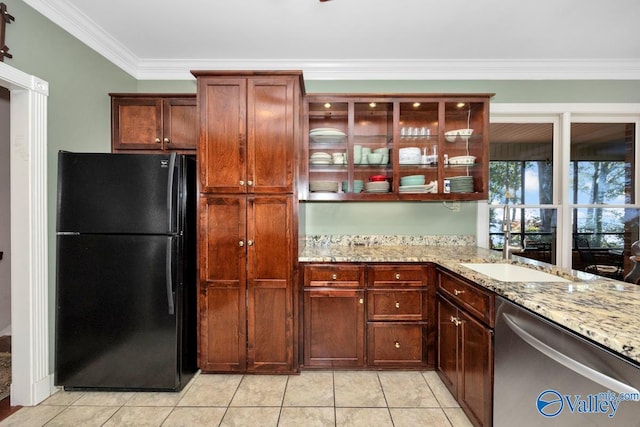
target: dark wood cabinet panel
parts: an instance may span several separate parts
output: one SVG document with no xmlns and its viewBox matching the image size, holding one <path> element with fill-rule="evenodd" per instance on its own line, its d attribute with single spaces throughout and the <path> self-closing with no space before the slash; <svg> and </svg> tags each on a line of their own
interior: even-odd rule
<svg viewBox="0 0 640 427">
<path fill-rule="evenodd" d="M 257 196 L 249 198 L 248 209 L 247 247 L 248 259 L 247 269 L 248 295 L 247 307 L 248 315 L 248 371 L 290 371 L 294 365 L 293 342 L 293 250 L 291 242 L 293 235 L 293 196 Z"/>
<path fill-rule="evenodd" d="M 477 425 L 488 426 L 492 425 L 492 419 L 493 359 L 492 330 L 473 318 L 461 312 L 460 317 L 463 325 L 461 337 L 462 346 L 461 357 L 462 364 L 461 375 L 461 382 L 459 388 L 459 402 Z"/>
<path fill-rule="evenodd" d="M 198 79 L 198 94 L 200 129 L 198 149 L 198 156 L 201 186 L 201 191 L 205 193 L 243 193 L 247 190 L 245 185 L 246 139 L 246 78 L 223 77 Z"/>
<path fill-rule="evenodd" d="M 452 321 L 457 317 L 457 309 L 450 303 L 446 300 L 438 296 L 437 301 L 438 324 L 437 341 L 437 369 L 442 380 L 451 392 L 453 396 L 457 398 L 459 381 L 458 377 L 459 367 L 459 361 L 458 332 L 456 324 Z"/>
<path fill-rule="evenodd" d="M 200 172 L 203 192 L 273 194 L 294 192 L 296 143 L 300 136 L 300 115 L 301 93 L 300 76 L 296 74 L 264 76 L 225 76 L 212 74 L 198 74 L 198 96 L 201 132 L 199 142 Z"/>
<path fill-rule="evenodd" d="M 163 148 L 169 150 L 196 150 L 198 135 L 198 121 L 196 101 L 194 96 L 189 98 L 168 98 L 163 100 Z"/>
<path fill-rule="evenodd" d="M 295 167 L 295 139 L 298 120 L 296 104 L 295 88 L 298 79 L 290 77 L 270 77 L 248 79 L 248 130 L 247 134 L 248 142 L 248 163 L 247 180 L 254 182 L 249 187 L 249 191 L 256 193 L 280 193 L 293 191 Z"/>
<path fill-rule="evenodd" d="M 215 284 L 204 284 L 200 286 L 199 303 L 199 348 L 198 355 L 200 368 L 206 372 L 241 372 L 245 370 L 246 358 L 245 310 L 241 309 L 244 305 L 245 290 L 243 286 L 223 286 Z"/>
<path fill-rule="evenodd" d="M 304 291 L 304 365 L 310 367 L 364 367 L 364 330 L 365 326 L 364 309 L 364 290 L 332 289 L 313 289 Z"/>
<path fill-rule="evenodd" d="M 492 327 L 494 326 L 494 298 L 492 294 L 474 284 L 440 270 L 438 276 L 438 290 L 443 293 L 449 296 L 452 301 L 461 306 L 471 314 L 475 316 Z"/>
<path fill-rule="evenodd" d="M 193 154 L 196 148 L 198 132 L 196 98 L 195 94 L 111 94 L 112 151 L 117 152 L 154 152 L 175 151 Z"/>
<path fill-rule="evenodd" d="M 246 239 L 246 199 L 231 196 L 215 198 L 200 198 L 200 204 L 199 265 L 199 291 L 200 297 L 198 309 L 199 317 L 199 367 L 204 371 L 212 372 L 225 371 L 244 371 L 246 367 L 246 312 L 245 308 L 246 280 L 246 252 L 242 244 Z"/>
<path fill-rule="evenodd" d="M 425 331 L 426 325 L 421 322 L 408 323 L 386 322 L 369 322 L 368 327 L 367 343 L 368 349 L 368 364 L 372 366 L 383 366 L 387 365 L 396 367 L 400 366 L 413 367 L 423 365 L 426 358 L 426 335 Z"/>
<path fill-rule="evenodd" d="M 381 320 L 414 321 L 426 320 L 426 297 L 425 293 L 419 290 L 396 290 L 368 290 L 368 319 L 371 321 Z"/>
<path fill-rule="evenodd" d="M 493 333 L 492 324 L 493 316 L 484 316 L 484 310 L 477 310 L 479 301 L 481 307 L 488 306 L 493 310 L 494 295 L 490 292 L 479 288 L 442 270 L 438 270 L 438 283 L 437 308 L 438 316 L 437 353 L 437 368 L 440 378 L 449 389 L 474 425 L 479 426 L 492 426 L 493 368 Z"/>
</svg>

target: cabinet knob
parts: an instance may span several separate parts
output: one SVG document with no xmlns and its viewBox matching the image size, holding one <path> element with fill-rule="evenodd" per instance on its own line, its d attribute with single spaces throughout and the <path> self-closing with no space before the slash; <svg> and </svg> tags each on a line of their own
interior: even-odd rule
<svg viewBox="0 0 640 427">
<path fill-rule="evenodd" d="M 238 241 L 240 242 L 238 243 L 240 247 L 243 247 L 244 245 L 244 241 L 240 240 L 242 241 Z"/>
<path fill-rule="evenodd" d="M 240 186 L 244 186 L 245 184 L 246 183 L 242 180 L 240 180 L 239 183 Z"/>
<path fill-rule="evenodd" d="M 170 143 L 170 139 L 166 137 L 163 139 L 164 144 L 165 143 Z"/>
<path fill-rule="evenodd" d="M 454 295 L 456 295 L 456 296 L 464 293 L 466 291 L 462 290 L 454 289 Z"/>
<path fill-rule="evenodd" d="M 337 280 L 337 274 L 333 273 L 335 274 L 332 274 L 332 280 Z"/>
<path fill-rule="evenodd" d="M 253 246 L 254 242 L 252 240 L 248 240 L 247 243 L 248 246 Z"/>
<path fill-rule="evenodd" d="M 395 308 L 398 309 L 400 308 L 400 304 L 399 302 L 395 302 Z"/>
<path fill-rule="evenodd" d="M 363 304 L 364 303 L 364 299 L 362 298 L 359 299 L 359 304 Z"/>
<path fill-rule="evenodd" d="M 394 345 L 396 349 L 399 349 L 400 347 L 400 343 L 397 341 L 395 341 L 395 345 Z"/>
<path fill-rule="evenodd" d="M 155 143 L 160 143 L 161 141 L 162 140 L 158 137 L 155 138 Z"/>
<path fill-rule="evenodd" d="M 247 182 L 247 186 L 251 186 L 253 185 L 253 181 L 252 180 L 248 180 Z"/>
<path fill-rule="evenodd" d="M 396 273 L 395 275 L 395 279 L 398 280 L 399 280 L 401 276 L 400 277 L 400 273 Z"/>
</svg>

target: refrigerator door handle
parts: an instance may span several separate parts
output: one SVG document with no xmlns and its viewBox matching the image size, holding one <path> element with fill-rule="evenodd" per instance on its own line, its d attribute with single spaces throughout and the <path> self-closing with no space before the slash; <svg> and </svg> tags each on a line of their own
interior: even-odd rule
<svg viewBox="0 0 640 427">
<path fill-rule="evenodd" d="M 172 250 L 173 246 L 173 236 L 167 237 L 166 254 L 166 261 L 165 265 L 166 271 L 166 285 L 168 308 L 168 315 L 174 315 L 175 313 L 173 286 Z"/>
<path fill-rule="evenodd" d="M 174 192 L 173 188 L 175 173 L 175 166 L 177 155 L 174 151 L 170 156 L 169 163 L 168 183 L 167 188 L 167 212 L 168 230 L 169 234 L 174 232 L 174 227 L 173 208 Z"/>
<path fill-rule="evenodd" d="M 509 328 L 524 341 L 532 347 L 551 359 L 580 375 L 609 389 L 618 393 L 629 393 L 637 396 L 640 392 L 633 387 L 595 370 L 573 359 L 567 355 L 546 344 L 523 329 L 514 321 L 510 315 L 503 313 L 503 317 L 504 321 Z"/>
</svg>

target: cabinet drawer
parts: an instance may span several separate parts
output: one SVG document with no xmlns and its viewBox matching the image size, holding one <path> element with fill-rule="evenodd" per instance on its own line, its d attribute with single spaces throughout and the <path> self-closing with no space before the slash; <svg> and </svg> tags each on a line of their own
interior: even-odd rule
<svg viewBox="0 0 640 427">
<path fill-rule="evenodd" d="M 364 267 L 351 265 L 309 265 L 304 267 L 304 286 L 329 287 L 364 287 Z"/>
<path fill-rule="evenodd" d="M 424 359 L 423 355 L 425 347 L 423 341 L 425 325 L 418 323 L 369 323 L 367 340 L 368 348 L 368 361 L 369 365 L 422 365 Z"/>
<path fill-rule="evenodd" d="M 493 327 L 494 297 L 490 291 L 483 290 L 477 286 L 457 278 L 445 272 L 438 270 L 438 289 L 449 296 L 451 300 L 465 309 L 491 327 Z"/>
<path fill-rule="evenodd" d="M 424 292 L 417 290 L 368 290 L 368 320 L 421 320 L 426 319 L 426 308 L 424 302 Z"/>
<path fill-rule="evenodd" d="M 426 272 L 423 267 L 409 266 L 377 266 L 369 268 L 368 272 L 368 281 L 372 286 L 377 287 L 414 286 L 419 287 L 426 286 L 427 276 Z"/>
</svg>

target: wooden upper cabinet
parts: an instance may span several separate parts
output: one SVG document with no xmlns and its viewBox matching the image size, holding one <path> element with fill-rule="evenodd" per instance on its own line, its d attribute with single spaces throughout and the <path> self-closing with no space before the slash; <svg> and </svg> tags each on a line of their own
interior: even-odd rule
<svg viewBox="0 0 640 427">
<path fill-rule="evenodd" d="M 112 151 L 119 152 L 134 150 L 144 150 L 149 152 L 166 151 L 178 151 L 188 153 L 196 149 L 198 131 L 196 98 L 195 94 L 111 94 L 112 132 Z"/>
<path fill-rule="evenodd" d="M 313 201 L 370 200 L 378 201 L 415 200 L 485 200 L 488 196 L 489 104 L 492 94 L 314 94 L 306 96 L 305 109 L 306 126 L 300 168 L 300 199 Z M 387 183 L 370 183 L 376 180 L 386 180 Z"/>
<path fill-rule="evenodd" d="M 295 158 L 301 131 L 302 75 L 297 72 L 277 72 L 271 73 L 250 72 L 238 73 L 210 72 L 192 72 L 198 78 L 198 98 L 200 125 L 199 151 L 201 191 L 205 193 L 249 193 L 264 194 L 293 193 L 296 175 Z"/>
</svg>

